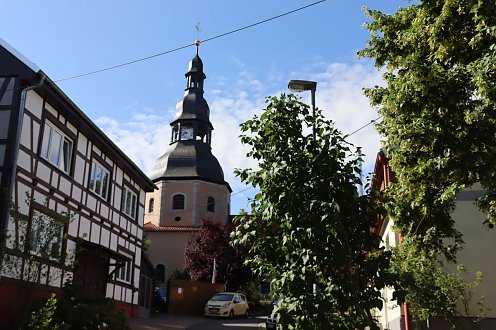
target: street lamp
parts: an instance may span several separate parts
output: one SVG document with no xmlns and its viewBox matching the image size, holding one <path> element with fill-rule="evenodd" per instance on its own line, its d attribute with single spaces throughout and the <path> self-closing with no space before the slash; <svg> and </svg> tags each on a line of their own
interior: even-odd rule
<svg viewBox="0 0 496 330">
<path fill-rule="evenodd" d="M 313 142 L 317 141 L 316 140 L 316 136 L 315 115 L 315 95 L 317 84 L 318 83 L 314 81 L 298 80 L 291 80 L 288 84 L 288 89 L 293 92 L 301 92 L 309 90 L 311 91 L 311 96 L 313 119 L 312 131 L 313 135 Z M 313 295 L 316 296 L 317 292 L 317 284 L 313 282 Z"/>
<path fill-rule="evenodd" d="M 288 82 L 288 87 L 290 91 L 295 92 L 301 92 L 309 90 L 311 91 L 311 97 L 313 116 L 314 119 L 312 128 L 313 136 L 313 141 L 316 141 L 316 137 L 315 116 L 315 91 L 316 93 L 317 82 L 313 81 L 299 80 L 290 80 L 289 84 Z"/>
</svg>

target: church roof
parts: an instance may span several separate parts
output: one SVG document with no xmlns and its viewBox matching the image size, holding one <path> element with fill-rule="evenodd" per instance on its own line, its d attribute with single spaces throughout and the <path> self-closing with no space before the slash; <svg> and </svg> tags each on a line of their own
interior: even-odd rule
<svg viewBox="0 0 496 330">
<path fill-rule="evenodd" d="M 150 179 L 156 181 L 162 178 L 170 178 L 198 179 L 228 185 L 224 178 L 224 174 L 220 165 L 217 159 L 211 152 L 210 146 L 204 143 L 195 143 L 195 141 L 180 141 L 171 145 L 169 150 L 157 160 L 151 174 Z"/>
<path fill-rule="evenodd" d="M 150 222 L 148 222 L 144 224 L 144 231 L 153 232 L 184 232 L 199 231 L 201 227 L 195 226 L 158 226 Z"/>
<path fill-rule="evenodd" d="M 196 56 L 191 60 L 189 64 L 189 68 L 187 75 L 190 73 L 199 73 L 203 75 L 205 79 L 205 75 L 203 71 L 203 63 L 201 59 L 197 53 Z"/>
<path fill-rule="evenodd" d="M 175 117 L 171 123 L 172 126 L 178 119 L 185 120 L 196 120 L 201 121 L 210 125 L 211 126 L 209 119 L 210 110 L 207 101 L 203 98 L 203 93 L 199 91 L 193 92 L 188 90 L 184 97 L 176 104 L 176 112 Z"/>
</svg>

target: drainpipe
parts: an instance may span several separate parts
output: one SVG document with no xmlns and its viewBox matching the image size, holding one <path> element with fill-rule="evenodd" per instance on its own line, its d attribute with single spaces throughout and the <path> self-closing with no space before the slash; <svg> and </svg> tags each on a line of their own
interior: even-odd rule
<svg viewBox="0 0 496 330">
<path fill-rule="evenodd" d="M 19 153 L 21 133 L 23 123 L 23 119 L 27 92 L 35 89 L 42 86 L 47 76 L 43 73 L 41 73 L 41 77 L 39 83 L 34 86 L 29 86 L 23 89 L 21 93 L 20 107 L 19 110 L 18 123 L 16 133 L 14 150 L 12 170 L 12 175 L 9 190 L 14 195 L 15 179 L 16 179 L 17 163 Z"/>
<path fill-rule="evenodd" d="M 21 96 L 17 128 L 16 131 L 14 149 L 11 176 L 10 184 L 7 188 L 7 194 L 6 198 L 13 198 L 15 183 L 16 174 L 17 168 L 17 162 L 19 151 L 20 141 L 20 137 L 22 126 L 24 111 L 26 96 L 28 91 L 40 87 L 44 83 L 46 76 L 44 73 L 41 73 L 41 77 L 39 83 L 34 86 L 29 86 L 25 88 L 21 91 Z M 6 235 L 0 235 L 0 268 L 2 267 L 3 261 L 3 254 L 6 242 Z M 0 224 L 3 228 L 0 228 L 2 233 L 6 233 L 8 226 L 8 217 L 10 205 L 8 205 L 5 214 L 5 221 Z M 0 213 L 0 217 L 2 216 Z"/>
</svg>

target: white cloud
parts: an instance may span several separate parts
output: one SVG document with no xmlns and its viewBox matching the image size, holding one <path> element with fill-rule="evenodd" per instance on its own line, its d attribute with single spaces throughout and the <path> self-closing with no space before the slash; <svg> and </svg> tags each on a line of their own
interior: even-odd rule
<svg viewBox="0 0 496 330">
<path fill-rule="evenodd" d="M 206 91 L 206 97 L 211 110 L 210 118 L 214 128 L 212 135 L 212 149 L 223 168 L 226 180 L 230 183 L 234 194 L 246 188 L 233 174 L 234 168 L 256 168 L 256 161 L 246 158 L 247 149 L 241 145 L 239 138 L 240 132 L 239 124 L 253 117 L 254 114 L 259 114 L 264 107 L 264 95 L 277 95 L 277 90 L 268 91 L 268 86 L 248 72 L 242 71 L 235 80 L 238 84 L 235 91 L 218 88 Z M 346 134 L 354 131 L 378 116 L 370 106 L 368 100 L 362 93 L 362 87 L 377 85 L 381 83 L 380 75 L 373 67 L 362 64 L 351 64 L 333 63 L 315 72 L 310 78 L 318 82 L 316 102 L 318 107 L 324 110 L 324 114 L 335 122 L 340 131 Z M 104 116 L 96 121 L 103 130 L 148 175 L 156 159 L 166 151 L 170 140 L 170 122 L 173 118 L 172 112 L 160 113 L 144 106 L 140 111 L 133 112 L 128 121 L 122 121 Z M 364 173 L 370 172 L 373 168 L 375 157 L 379 149 L 379 140 L 375 128 L 371 125 L 351 136 L 348 140 L 357 146 L 362 146 L 365 155 Z M 232 210 L 235 214 L 240 207 L 246 208 L 246 197 L 252 195 L 256 192 L 252 189 L 233 196 Z M 303 101 L 310 103 L 310 93 L 302 93 Z M 222 84 L 230 85 L 225 77 L 221 78 Z M 298 77 L 298 73 L 291 73 L 292 77 Z"/>
</svg>

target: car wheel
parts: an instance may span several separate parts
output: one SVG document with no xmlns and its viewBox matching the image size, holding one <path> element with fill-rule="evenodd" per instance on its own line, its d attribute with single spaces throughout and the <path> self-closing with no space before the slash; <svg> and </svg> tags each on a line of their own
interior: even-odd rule
<svg viewBox="0 0 496 330">
<path fill-rule="evenodd" d="M 229 318 L 232 319 L 234 318 L 234 312 L 232 309 L 229 313 Z"/>
<path fill-rule="evenodd" d="M 249 316 L 249 309 L 246 309 L 245 313 L 244 314 L 244 318 L 248 318 Z"/>
</svg>

